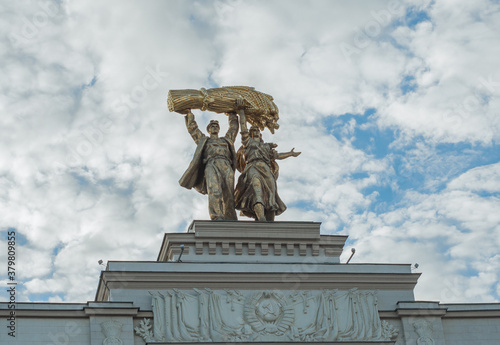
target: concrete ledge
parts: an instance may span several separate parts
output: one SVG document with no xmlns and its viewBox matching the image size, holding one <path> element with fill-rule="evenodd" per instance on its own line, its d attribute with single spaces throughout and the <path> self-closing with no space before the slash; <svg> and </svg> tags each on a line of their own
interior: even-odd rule
<svg viewBox="0 0 500 345">
<path fill-rule="evenodd" d="M 230 342 L 226 343 L 218 342 L 210 342 L 206 344 L 223 345 L 233 344 L 242 345 L 253 345 L 257 344 L 266 345 L 264 344 L 281 345 L 291 344 L 304 345 L 314 344 L 317 345 L 333 345 L 338 344 L 361 345 L 371 344 L 378 345 L 393 345 L 397 342 L 391 341 L 346 341 L 338 342 L 340 341 L 328 342 L 321 341 L 313 342 L 314 341 L 308 342 L 299 341 L 295 342 L 291 341 L 289 342 L 267 341 L 260 341 L 248 342 L 244 341 L 240 342 Z M 198 345 L 201 343 L 158 343 L 146 343 L 146 345 L 170 345 L 174 344 L 191 345 Z"/>
<path fill-rule="evenodd" d="M 443 317 L 447 319 L 452 318 L 500 318 L 500 303 L 473 303 L 469 304 L 441 304 L 441 306 L 446 308 L 448 313 Z"/>
<path fill-rule="evenodd" d="M 500 311 L 500 303 L 472 303 L 468 304 L 460 303 L 461 304 L 455 303 L 447 303 L 443 304 L 439 305 L 446 308 L 449 312 L 462 311 L 483 311 L 487 310 L 496 311 Z"/>
<path fill-rule="evenodd" d="M 250 263 L 207 262 L 190 262 L 186 260 L 180 263 L 174 262 L 158 262 L 154 261 L 146 262 L 116 261 L 109 261 L 107 270 L 101 272 L 111 271 L 120 272 L 197 272 L 256 273 L 275 273 L 280 274 L 299 273 L 346 273 L 411 274 L 411 264 L 350 264 L 318 263 L 311 259 L 305 259 L 301 262 L 297 263 L 277 262 L 271 264 L 262 262 Z"/>
<path fill-rule="evenodd" d="M 139 308 L 133 306 L 132 302 L 89 302 L 85 304 L 61 303 L 16 303 L 16 309 L 8 309 L 8 303 L 0 303 L 0 317 L 8 316 L 11 311 L 15 311 L 16 317 L 25 318 L 35 318 L 39 317 L 48 318 L 86 318 L 90 315 L 113 316 L 137 316 L 139 312 Z"/>
<path fill-rule="evenodd" d="M 208 272 L 123 272 L 103 271 L 96 295 L 96 301 L 104 301 L 108 299 L 110 289 L 125 289 L 148 290 L 176 288 L 181 289 L 197 288 L 226 289 L 258 290 L 263 289 L 293 290 L 300 289 L 307 290 L 330 289 L 344 289 L 357 288 L 361 290 L 412 290 L 416 284 L 419 274 L 381 274 L 359 273 L 306 273 L 284 272 L 280 274 L 274 273 L 230 273 Z"/>
<path fill-rule="evenodd" d="M 275 239 L 296 239 L 316 241 L 320 239 L 320 227 L 321 223 L 313 222 L 266 222 L 244 221 L 206 221 L 194 220 L 188 229 L 188 233 L 195 233 L 195 237 L 200 238 L 224 238 L 264 240 Z"/>
</svg>

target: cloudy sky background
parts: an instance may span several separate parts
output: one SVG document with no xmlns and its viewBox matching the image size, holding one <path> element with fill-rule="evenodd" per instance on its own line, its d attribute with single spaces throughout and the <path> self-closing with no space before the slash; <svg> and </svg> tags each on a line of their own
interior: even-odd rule
<svg viewBox="0 0 500 345">
<path fill-rule="evenodd" d="M 85 302 L 94 298 L 100 269 L 98 260 L 156 260 L 164 232 L 185 231 L 192 219 L 209 219 L 206 197 L 178 186 L 178 180 L 187 166 L 195 148 L 180 115 L 168 112 L 166 101 L 168 90 L 245 84 L 272 95 L 280 110 L 280 128 L 273 137 L 266 129 L 263 139 L 277 143 L 282 152 L 295 147 L 303 155 L 280 162 L 279 193 L 289 209 L 276 220 L 322 222 L 322 233 L 350 235 L 342 260 L 346 261 L 352 246 L 357 250 L 352 262 L 419 263 L 422 275 L 416 289 L 416 299 L 449 302 L 488 302 L 500 300 L 500 7 L 499 1 L 297 1 L 39 1 L 2 1 L 0 8 L 0 235 L 1 286 L 6 286 L 7 230 L 17 231 L 17 301 Z M 226 131 L 225 116 L 194 111 L 201 128 L 212 118 L 218 118 Z"/>
</svg>

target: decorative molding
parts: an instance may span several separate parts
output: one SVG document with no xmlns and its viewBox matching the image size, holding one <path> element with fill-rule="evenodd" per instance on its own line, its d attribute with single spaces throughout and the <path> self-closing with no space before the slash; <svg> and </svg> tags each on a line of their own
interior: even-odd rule
<svg viewBox="0 0 500 345">
<path fill-rule="evenodd" d="M 394 311 L 381 310 L 380 312 L 379 310 L 379 314 L 381 318 L 382 319 L 400 319 L 400 316 L 396 313 L 398 312 Z"/>
<path fill-rule="evenodd" d="M 144 319 L 140 321 L 140 325 L 136 327 L 135 326 L 135 330 L 136 334 L 143 338 L 146 343 L 149 343 L 155 341 L 152 329 L 152 325 L 150 323 L 150 319 L 148 319 L 144 318 Z"/>
<path fill-rule="evenodd" d="M 280 256 L 281 254 L 281 243 L 274 243 L 274 255 L 276 256 Z"/>
<path fill-rule="evenodd" d="M 243 254 L 242 247 L 242 243 L 240 242 L 236 242 L 235 245 L 235 254 L 237 255 L 241 255 Z"/>
<path fill-rule="evenodd" d="M 386 321 L 384 320 L 381 321 L 382 326 L 382 330 L 383 338 L 392 340 L 396 339 L 399 333 L 399 330 L 395 327 Z"/>
<path fill-rule="evenodd" d="M 95 316 L 93 315 L 106 316 L 136 316 L 138 312 L 139 307 L 127 308 L 113 308 L 91 307 L 84 307 L 84 310 L 85 314 Z"/>
<path fill-rule="evenodd" d="M 123 341 L 120 339 L 120 335 L 123 325 L 123 324 L 115 320 L 109 320 L 102 323 L 101 324 L 101 328 L 102 332 L 106 337 L 103 342 L 103 345 L 123 345 Z"/>
<path fill-rule="evenodd" d="M 431 323 L 425 320 L 416 320 L 412 325 L 414 326 L 415 330 L 419 337 L 417 340 L 417 345 L 435 345 L 435 341 L 434 341 L 432 336 L 433 328 Z"/>
<path fill-rule="evenodd" d="M 491 310 L 486 309 L 482 310 L 448 310 L 446 314 L 442 317 L 447 319 L 450 318 L 499 318 L 500 316 L 500 309 L 494 310 Z M 500 308 L 500 304 L 499 307 Z"/>
<path fill-rule="evenodd" d="M 279 222 L 281 221 L 271 222 L 238 221 L 212 222 L 214 221 L 194 220 L 191 225 L 187 233 L 194 233 L 196 237 L 209 238 L 226 238 L 230 237 L 244 239 L 252 239 L 256 240 L 265 239 L 279 239 L 283 237 L 291 237 L 306 240 L 318 240 L 320 236 L 320 227 L 321 223 L 317 222 Z"/>
<path fill-rule="evenodd" d="M 16 308 L 16 317 L 27 318 L 87 318 L 91 315 L 108 316 L 130 316 L 135 317 L 138 313 L 138 307 L 126 308 L 113 308 L 112 306 L 105 308 L 95 308 L 82 306 L 81 309 L 21 309 L 21 307 Z M 0 310 L 0 317 L 6 317 L 10 315 L 10 309 L 6 309 L 4 310 Z"/>
<path fill-rule="evenodd" d="M 307 245 L 303 243 L 300 243 L 299 246 L 299 255 L 302 256 L 306 256 L 307 252 Z"/>
<path fill-rule="evenodd" d="M 216 247 L 217 243 L 215 242 L 209 242 L 208 245 L 208 249 L 209 255 L 216 255 Z"/>
<path fill-rule="evenodd" d="M 153 326 L 148 319 L 141 321 L 140 327 L 135 328 L 136 333 L 147 342 L 183 343 L 188 342 L 298 342 L 353 342 L 357 341 L 374 342 L 386 342 L 397 337 L 398 331 L 386 321 L 381 321 L 378 312 L 378 304 L 375 291 L 343 290 L 306 291 L 248 290 L 213 290 L 208 288 L 183 290 L 174 289 L 151 291 L 154 320 Z"/>
<path fill-rule="evenodd" d="M 195 249 L 196 247 L 195 251 L 196 255 L 202 255 L 203 253 L 203 243 L 201 242 L 196 242 L 195 245 Z M 180 249 L 180 244 L 179 247 Z M 158 261 L 160 261 L 159 259 Z M 166 261 L 165 259 L 164 261 Z"/>
<path fill-rule="evenodd" d="M 56 310 L 26 309 L 16 309 L 15 313 L 17 318 L 88 318 L 88 315 L 82 310 Z M 11 309 L 6 309 L 4 310 L 0 310 L 0 317 L 9 317 Z"/>
<path fill-rule="evenodd" d="M 447 309 L 432 309 L 417 308 L 413 309 L 397 309 L 397 315 L 401 317 L 402 316 L 429 316 L 442 317 L 447 313 Z"/>
<path fill-rule="evenodd" d="M 229 242 L 222 242 L 222 255 L 229 255 L 230 249 L 229 251 L 230 246 L 229 248 Z"/>
<path fill-rule="evenodd" d="M 320 247 L 319 244 L 313 244 L 312 247 L 312 254 L 313 256 L 317 256 L 319 255 L 319 251 Z"/>
<path fill-rule="evenodd" d="M 153 312 L 151 311 L 139 311 L 135 318 L 133 319 L 139 319 L 152 318 L 153 316 Z"/>
<path fill-rule="evenodd" d="M 247 244 L 248 248 L 248 255 L 255 255 L 255 253 L 256 243 L 254 242 L 250 242 Z"/>
<path fill-rule="evenodd" d="M 352 342 L 348 342 L 348 345 L 368 345 L 366 344 L 375 345 L 395 345 L 395 341 L 375 341 L 371 342 L 361 341 L 359 342 L 356 341 Z M 335 344 L 345 345 L 345 342 L 314 342 L 314 345 L 337 345 Z M 277 342 L 274 344 L 274 342 L 269 342 L 267 343 L 261 343 L 263 345 L 285 345 L 290 342 L 283 343 Z M 160 345 L 171 345 L 171 343 L 165 342 L 151 342 L 151 344 Z M 228 345 L 228 342 L 211 342 L 210 345 Z M 238 345 L 255 345 L 255 343 L 251 342 L 238 342 Z M 183 345 L 199 345 L 199 342 L 184 342 Z M 294 342 L 295 345 L 309 345 L 309 342 Z"/>
<path fill-rule="evenodd" d="M 261 255 L 267 256 L 269 252 L 269 248 L 268 243 L 261 243 Z"/>
<path fill-rule="evenodd" d="M 201 288 L 208 287 L 214 289 L 272 289 L 287 290 L 299 287 L 304 290 L 331 289 L 348 289 L 356 287 L 362 290 L 378 289 L 382 290 L 412 290 L 416 284 L 419 274 L 361 273 L 308 273 L 304 272 L 297 274 L 293 272 L 273 273 L 263 272 L 259 273 L 205 272 L 145 272 L 103 271 L 101 280 L 96 295 L 96 301 L 106 300 L 108 289 L 144 289 L 179 288 L 183 289 L 192 287 Z"/>
<path fill-rule="evenodd" d="M 167 288 L 203 288 L 207 287 L 215 289 L 273 289 L 286 290 L 300 288 L 304 290 L 327 289 L 348 289 L 356 287 L 362 290 L 413 290 L 420 274 L 404 273 L 345 273 L 333 272 L 329 273 L 285 272 L 274 273 L 270 272 L 249 273 L 245 272 L 202 272 L 122 271 L 102 271 L 95 299 L 97 301 L 109 301 L 109 289 L 144 289 L 149 290 Z M 398 313 L 410 313 L 414 315 L 411 310 L 398 310 Z"/>
</svg>

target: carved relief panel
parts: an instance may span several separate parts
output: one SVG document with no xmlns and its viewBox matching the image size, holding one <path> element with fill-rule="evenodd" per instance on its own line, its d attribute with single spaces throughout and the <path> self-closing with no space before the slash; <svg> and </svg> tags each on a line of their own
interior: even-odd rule
<svg viewBox="0 0 500 345">
<path fill-rule="evenodd" d="M 336 341 L 386 341 L 397 337 L 397 331 L 390 325 L 379 318 L 377 304 L 376 292 L 355 290 L 292 291 L 260 290 L 256 291 L 242 290 L 221 290 L 199 289 L 185 290 L 172 289 L 159 291 L 151 291 L 154 320 L 151 326 L 149 319 L 141 323 L 141 327 L 136 327 L 136 333 L 141 336 L 148 342 L 195 342 L 282 341 L 293 342 Z"/>
</svg>

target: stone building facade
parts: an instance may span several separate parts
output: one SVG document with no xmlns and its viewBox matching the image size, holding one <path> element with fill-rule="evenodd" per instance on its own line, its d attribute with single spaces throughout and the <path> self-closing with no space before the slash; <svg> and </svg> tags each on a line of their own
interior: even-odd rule
<svg viewBox="0 0 500 345">
<path fill-rule="evenodd" d="M 320 222 L 234 222 L 194 221 L 186 233 L 169 233 L 165 235 L 157 260 L 149 262 L 110 261 L 101 274 L 94 301 L 83 303 L 16 303 L 16 338 L 8 335 L 10 310 L 7 303 L 0 303 L 0 344 L 23 344 L 128 345 L 190 343 L 275 343 L 362 344 L 457 345 L 474 344 L 495 345 L 500 343 L 500 304 L 442 304 L 436 301 L 415 301 L 413 291 L 420 274 L 412 272 L 410 265 L 388 264 L 341 264 L 340 258 L 347 236 L 320 234 Z"/>
</svg>

